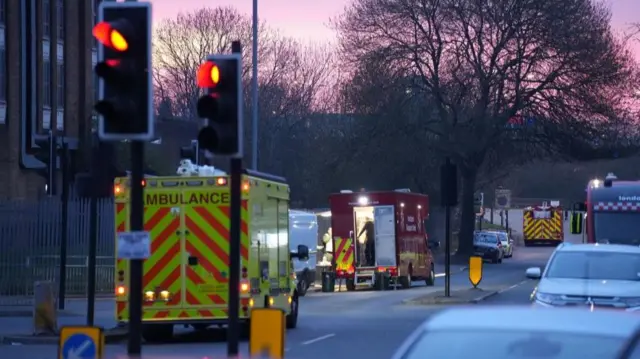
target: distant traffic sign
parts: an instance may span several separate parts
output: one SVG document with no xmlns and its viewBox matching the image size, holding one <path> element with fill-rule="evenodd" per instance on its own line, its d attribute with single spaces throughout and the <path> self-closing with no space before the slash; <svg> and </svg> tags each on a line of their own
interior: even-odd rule
<svg viewBox="0 0 640 359">
<path fill-rule="evenodd" d="M 117 259 L 147 259 L 150 255 L 151 249 L 149 232 L 139 231 L 132 232 L 118 232 L 117 255 Z"/>
<path fill-rule="evenodd" d="M 495 192 L 495 208 L 498 209 L 507 209 L 511 207 L 511 191 L 507 189 L 496 189 Z"/>
<path fill-rule="evenodd" d="M 59 354 L 58 359 L 100 359 L 103 357 L 104 339 L 102 328 L 86 326 L 66 326 L 61 328 L 58 350 Z"/>
</svg>

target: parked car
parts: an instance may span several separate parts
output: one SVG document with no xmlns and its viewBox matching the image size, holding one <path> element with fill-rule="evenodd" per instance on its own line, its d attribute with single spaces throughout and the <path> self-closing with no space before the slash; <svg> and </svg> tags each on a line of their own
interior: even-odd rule
<svg viewBox="0 0 640 359">
<path fill-rule="evenodd" d="M 513 255 L 513 240 L 509 234 L 505 231 L 497 231 L 489 230 L 485 232 L 495 233 L 497 234 L 499 238 L 502 245 L 504 254 L 504 258 L 511 258 Z"/>
<path fill-rule="evenodd" d="M 481 257 L 486 260 L 489 260 L 493 263 L 502 263 L 504 256 L 504 250 L 501 241 L 497 234 L 493 232 L 482 231 L 478 231 L 474 233 L 474 254 Z"/>
</svg>

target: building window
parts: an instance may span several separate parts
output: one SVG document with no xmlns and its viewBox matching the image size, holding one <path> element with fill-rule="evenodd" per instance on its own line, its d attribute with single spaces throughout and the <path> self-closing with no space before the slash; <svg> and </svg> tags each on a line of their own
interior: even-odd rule
<svg viewBox="0 0 640 359">
<path fill-rule="evenodd" d="M 65 105 L 65 78 L 64 74 L 65 68 L 64 63 L 58 63 L 57 66 L 57 103 L 58 109 L 63 109 Z"/>
<path fill-rule="evenodd" d="M 45 59 L 43 62 L 42 88 L 43 102 L 43 107 L 47 108 L 51 108 L 51 93 L 52 89 L 51 76 L 51 64 L 49 59 Z"/>
<path fill-rule="evenodd" d="M 64 40 L 65 32 L 65 27 L 64 6 L 64 0 L 57 0 L 57 35 L 58 41 L 62 41 Z"/>
<path fill-rule="evenodd" d="M 0 25 L 4 26 L 5 25 L 6 17 L 6 0 L 0 0 Z"/>
<path fill-rule="evenodd" d="M 51 18 L 50 9 L 50 0 L 42 0 L 42 24 L 43 38 L 49 38 L 51 33 L 51 26 L 50 22 Z"/>
<path fill-rule="evenodd" d="M 6 51 L 3 45 L 0 49 L 0 102 L 6 102 L 7 82 L 7 70 Z"/>
</svg>

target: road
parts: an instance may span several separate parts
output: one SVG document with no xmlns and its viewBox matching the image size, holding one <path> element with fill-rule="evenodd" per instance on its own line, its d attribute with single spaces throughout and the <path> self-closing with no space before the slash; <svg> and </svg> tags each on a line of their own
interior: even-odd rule
<svg viewBox="0 0 640 359">
<path fill-rule="evenodd" d="M 426 287 L 414 282 L 415 287 L 407 290 L 395 290 L 382 292 L 366 291 L 331 293 L 312 293 L 301 299 L 300 307 L 299 328 L 287 332 L 285 356 L 289 358 L 322 359 L 329 357 L 338 358 L 360 356 L 369 359 L 388 359 L 406 336 L 427 318 L 443 308 L 435 306 L 403 306 L 402 301 L 435 291 L 433 287 Z M 507 259 L 501 264 L 485 264 L 483 279 L 479 287 L 504 291 L 478 305 L 526 304 L 535 283 L 525 280 L 524 273 L 528 266 L 543 266 L 554 248 L 531 248 L 517 247 L 512 259 Z M 181 335 L 173 343 L 162 345 L 144 345 L 144 357 L 181 358 L 225 358 L 226 348 L 224 331 L 212 330 L 204 333 Z M 27 357 L 31 359 L 57 359 L 56 347 L 47 345 L 0 345 L 0 354 L 6 357 Z M 126 351 L 126 345 L 107 345 L 106 358 L 123 358 Z M 465 271 L 450 277 L 453 289 L 470 287 Z M 439 277 L 436 284 L 436 290 L 443 287 L 444 279 Z M 240 351 L 247 354 L 248 344 L 242 341 Z"/>
</svg>

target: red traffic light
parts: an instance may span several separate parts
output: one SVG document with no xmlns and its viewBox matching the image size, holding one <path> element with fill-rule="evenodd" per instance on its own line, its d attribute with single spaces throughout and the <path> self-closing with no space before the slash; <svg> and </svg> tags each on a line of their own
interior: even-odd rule
<svg viewBox="0 0 640 359">
<path fill-rule="evenodd" d="M 199 67 L 197 74 L 197 83 L 200 88 L 211 88 L 216 87 L 219 83 L 221 78 L 220 73 L 220 69 L 216 63 L 210 61 L 207 61 Z"/>
<path fill-rule="evenodd" d="M 93 30 L 93 34 L 96 39 L 103 45 L 119 52 L 126 52 L 129 48 L 129 43 L 127 39 L 122 30 L 118 28 L 117 24 L 106 22 L 100 22 L 94 26 Z"/>
</svg>

